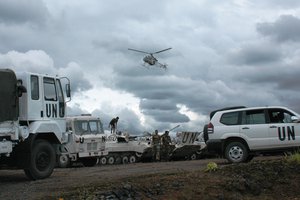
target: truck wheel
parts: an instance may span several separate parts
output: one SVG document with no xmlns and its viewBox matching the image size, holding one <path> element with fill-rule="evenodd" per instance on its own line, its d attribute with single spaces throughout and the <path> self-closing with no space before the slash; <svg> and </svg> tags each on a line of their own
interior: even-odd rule
<svg viewBox="0 0 300 200">
<path fill-rule="evenodd" d="M 140 158 L 141 156 L 142 158 L 142 153 L 136 152 L 136 157 Z"/>
<path fill-rule="evenodd" d="M 113 165 L 115 162 L 115 160 L 113 156 L 109 156 L 108 159 L 108 164 Z"/>
<path fill-rule="evenodd" d="M 191 160 L 196 160 L 197 158 L 197 157 L 196 153 L 193 153 L 190 157 Z"/>
<path fill-rule="evenodd" d="M 58 166 L 61 168 L 65 168 L 70 167 L 71 163 L 70 165 L 70 158 L 66 155 L 60 155 L 59 158 L 58 162 Z"/>
<path fill-rule="evenodd" d="M 97 158 L 93 157 L 91 158 L 85 158 L 81 159 L 82 164 L 86 167 L 92 167 L 96 165 L 98 160 Z"/>
<path fill-rule="evenodd" d="M 43 179 L 49 177 L 52 173 L 56 163 L 55 151 L 50 143 L 44 140 L 36 140 L 33 145 L 30 155 L 29 165 L 28 168 L 24 169 L 24 171 L 27 177 L 32 180 Z"/>
<path fill-rule="evenodd" d="M 101 157 L 100 160 L 100 165 L 106 165 L 107 163 L 107 158 L 105 157 Z"/>
<path fill-rule="evenodd" d="M 128 162 L 128 157 L 127 156 L 123 156 L 122 159 L 122 164 L 127 164 Z"/>
<path fill-rule="evenodd" d="M 244 162 L 247 160 L 248 156 L 248 150 L 246 146 L 243 143 L 239 142 L 231 142 L 226 146 L 225 151 L 225 156 L 229 162 L 233 163 L 237 163 Z"/>
<path fill-rule="evenodd" d="M 136 157 L 133 155 L 132 154 L 129 158 L 129 163 L 135 163 L 136 161 Z"/>
<path fill-rule="evenodd" d="M 115 164 L 121 164 L 122 162 L 122 160 L 120 156 L 116 156 L 115 159 Z"/>
</svg>

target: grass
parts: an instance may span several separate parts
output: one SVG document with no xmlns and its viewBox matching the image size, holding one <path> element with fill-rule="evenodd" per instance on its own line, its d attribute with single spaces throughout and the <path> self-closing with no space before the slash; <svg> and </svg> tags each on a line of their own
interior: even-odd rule
<svg viewBox="0 0 300 200">
<path fill-rule="evenodd" d="M 203 171 L 208 172 L 217 171 L 218 169 L 218 165 L 214 162 L 209 162 L 207 165 L 206 169 Z"/>
<path fill-rule="evenodd" d="M 286 153 L 285 158 L 286 162 L 291 163 L 300 164 L 300 150 L 298 150 L 298 151 L 290 155 L 287 155 Z"/>
</svg>

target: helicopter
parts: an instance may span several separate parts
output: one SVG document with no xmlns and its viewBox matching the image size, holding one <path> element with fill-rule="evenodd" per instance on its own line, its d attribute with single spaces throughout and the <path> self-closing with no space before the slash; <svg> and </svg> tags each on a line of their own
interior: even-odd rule
<svg viewBox="0 0 300 200">
<path fill-rule="evenodd" d="M 128 50 L 137 52 L 147 54 L 143 59 L 145 65 L 146 63 L 150 66 L 154 66 L 155 65 L 166 70 L 167 68 L 167 64 L 163 64 L 159 62 L 158 61 L 153 55 L 153 54 L 157 54 L 171 49 L 173 48 L 169 48 L 165 49 L 155 52 L 151 53 L 139 50 L 128 48 Z"/>
</svg>

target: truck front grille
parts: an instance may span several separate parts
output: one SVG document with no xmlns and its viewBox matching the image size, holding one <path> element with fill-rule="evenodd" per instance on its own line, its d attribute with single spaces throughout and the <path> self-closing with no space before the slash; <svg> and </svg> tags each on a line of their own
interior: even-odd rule
<svg viewBox="0 0 300 200">
<path fill-rule="evenodd" d="M 96 151 L 97 149 L 97 143 L 87 143 L 87 151 Z"/>
</svg>

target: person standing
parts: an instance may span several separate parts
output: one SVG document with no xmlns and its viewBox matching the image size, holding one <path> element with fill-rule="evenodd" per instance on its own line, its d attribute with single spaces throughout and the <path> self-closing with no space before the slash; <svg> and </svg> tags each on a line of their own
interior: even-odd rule
<svg viewBox="0 0 300 200">
<path fill-rule="evenodd" d="M 119 118 L 120 117 L 115 117 L 117 118 L 114 118 L 110 121 L 109 126 L 111 129 L 111 134 L 116 133 L 117 125 Z"/>
<path fill-rule="evenodd" d="M 161 138 L 162 142 L 162 159 L 165 161 L 169 161 L 170 148 L 171 142 L 171 137 L 169 135 L 169 131 L 165 131 L 165 133 L 163 134 Z"/>
<path fill-rule="evenodd" d="M 159 161 L 160 159 L 160 152 L 161 138 L 158 134 L 158 130 L 155 130 L 154 134 L 152 136 L 152 160 L 155 161 Z"/>
</svg>

